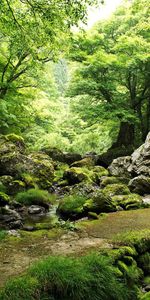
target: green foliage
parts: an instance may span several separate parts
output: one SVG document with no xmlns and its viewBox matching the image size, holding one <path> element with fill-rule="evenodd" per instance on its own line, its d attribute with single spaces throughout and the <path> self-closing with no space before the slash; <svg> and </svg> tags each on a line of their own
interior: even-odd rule
<svg viewBox="0 0 150 300">
<path fill-rule="evenodd" d="M 104 121 L 110 119 L 114 120 L 119 124 L 120 120 L 134 124 L 139 128 L 142 134 L 143 140 L 150 129 L 150 125 L 149 121 L 150 117 L 149 102 L 149 89 L 148 85 L 149 77 L 149 52 L 150 46 L 149 39 L 148 0 L 142 0 L 139 5 L 139 0 L 135 0 L 128 4 L 124 3 L 122 7 L 118 9 L 108 21 L 100 22 L 90 31 L 85 34 L 79 33 L 74 40 L 70 57 L 74 60 L 80 62 L 68 89 L 67 95 L 75 98 L 73 109 L 78 110 L 81 118 L 90 122 L 98 123 L 100 119 Z M 142 3 L 144 8 L 141 11 Z"/>
<path fill-rule="evenodd" d="M 26 191 L 18 193 L 16 196 L 16 201 L 25 205 L 47 205 L 45 204 L 51 203 L 51 197 L 50 195 L 47 191 L 38 189 L 37 188 L 35 189 L 30 189 Z"/>
<path fill-rule="evenodd" d="M 67 218 L 80 218 L 82 216 L 84 209 L 84 207 L 83 207 L 87 199 L 85 196 L 77 194 L 71 194 L 73 195 L 68 195 L 64 196 L 63 200 L 59 203 L 58 212 Z"/>
<path fill-rule="evenodd" d="M 32 299 L 39 299 L 70 300 L 68 299 L 77 300 L 85 299 L 89 300 L 93 299 L 94 300 L 100 299 L 107 300 L 111 299 L 116 300 L 130 299 L 127 288 L 116 279 L 111 263 L 107 258 L 96 254 L 91 254 L 91 255 L 78 259 L 59 257 L 50 257 L 44 261 L 38 263 L 29 270 L 27 275 L 11 281 L 7 283 L 6 287 L 2 291 L 0 297 L 1 300 L 12 299 L 12 300 L 21 299 L 31 300 Z"/>
<path fill-rule="evenodd" d="M 10 200 L 10 197 L 6 194 L 4 192 L 0 192 L 0 206 L 4 206 L 8 204 L 9 204 Z"/>
<path fill-rule="evenodd" d="M 4 240 L 7 235 L 7 232 L 3 230 L 0 230 L 0 241 Z"/>
</svg>

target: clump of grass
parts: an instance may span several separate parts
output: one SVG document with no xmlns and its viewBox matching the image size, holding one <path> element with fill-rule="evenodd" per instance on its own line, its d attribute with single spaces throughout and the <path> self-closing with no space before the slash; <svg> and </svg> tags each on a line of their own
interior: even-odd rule
<svg viewBox="0 0 150 300">
<path fill-rule="evenodd" d="M 53 202 L 53 195 L 51 198 L 51 196 L 47 191 L 38 189 L 29 189 L 29 190 L 22 192 L 18 193 L 16 196 L 16 201 L 23 204 L 24 205 L 40 205 L 46 207 L 48 207 L 48 204 Z"/>
<path fill-rule="evenodd" d="M 0 230 L 0 241 L 4 240 L 7 235 L 7 232 L 4 230 Z"/>
<path fill-rule="evenodd" d="M 76 194 L 71 194 L 73 195 L 68 195 L 64 197 L 62 201 L 60 203 L 58 208 L 58 212 L 63 216 L 61 217 L 65 217 L 70 219 L 79 218 L 82 216 L 84 209 L 84 205 L 87 200 L 87 198 L 85 196 Z"/>
<path fill-rule="evenodd" d="M 9 281 L 0 294 L 0 300 L 32 300 L 36 299 L 67 300 L 111 300 L 125 300 L 134 299 L 136 298 L 131 298 L 125 285 L 119 281 L 116 276 L 113 268 L 109 259 L 99 254 L 94 253 L 82 258 L 56 257 L 50 257 L 43 261 L 35 265 L 29 270 L 27 274 L 17 279 Z"/>
</svg>

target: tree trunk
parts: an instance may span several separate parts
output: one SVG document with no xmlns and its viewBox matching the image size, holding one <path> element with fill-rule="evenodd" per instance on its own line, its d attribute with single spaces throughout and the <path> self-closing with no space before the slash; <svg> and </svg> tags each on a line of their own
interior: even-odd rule
<svg viewBox="0 0 150 300">
<path fill-rule="evenodd" d="M 130 145 L 134 145 L 134 124 L 131 124 L 127 122 L 121 122 L 120 127 L 119 133 L 117 139 L 118 140 L 114 143 L 113 144 L 111 148 L 113 149 L 114 148 L 123 147 L 121 146 L 129 147 Z"/>
</svg>

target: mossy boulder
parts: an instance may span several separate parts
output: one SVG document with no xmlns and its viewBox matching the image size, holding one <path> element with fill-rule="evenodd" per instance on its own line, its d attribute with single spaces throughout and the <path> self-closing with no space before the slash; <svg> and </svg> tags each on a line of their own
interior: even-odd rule
<svg viewBox="0 0 150 300">
<path fill-rule="evenodd" d="M 115 204 L 110 196 L 103 193 L 103 191 L 99 190 L 96 191 L 96 192 L 89 196 L 92 197 L 86 201 L 84 205 L 84 210 L 89 212 L 89 211 L 98 213 L 105 212 L 113 212 L 117 210 L 117 208 Z"/>
<path fill-rule="evenodd" d="M 99 184 L 101 176 L 108 175 L 108 171 L 104 168 L 99 166 L 95 166 L 94 168 L 80 167 L 72 167 L 65 171 L 63 177 L 63 179 L 67 179 L 67 180 L 70 185 L 77 184 L 83 181 L 87 181 L 87 182 Z"/>
<path fill-rule="evenodd" d="M 112 197 L 113 200 L 116 204 L 117 205 L 121 207 L 126 210 L 133 209 L 137 209 L 141 207 L 143 203 L 142 197 L 140 195 L 136 194 L 129 194 L 127 195 L 116 195 Z"/>
<path fill-rule="evenodd" d="M 124 184 L 128 184 L 129 180 L 128 178 L 124 177 L 107 176 L 106 176 L 105 176 L 101 178 L 100 184 L 101 188 L 103 188 L 110 184 L 121 184 L 119 183 Z"/>
<path fill-rule="evenodd" d="M 5 189 L 0 191 L 6 191 L 4 192 L 9 193 L 9 189 L 11 185 L 11 184 L 14 179 L 12 176 L 6 175 L 2 175 L 4 176 L 0 176 L 0 186 L 4 186 L 2 187 Z"/>
<path fill-rule="evenodd" d="M 32 175 L 35 179 L 36 178 L 35 180 L 38 186 L 43 189 L 47 189 L 47 188 L 51 187 L 54 177 L 54 169 L 52 160 L 46 155 L 41 153 L 35 153 L 28 155 L 28 159 L 31 160 L 31 165 L 28 164 L 26 169 L 25 169 L 23 173 L 25 172 Z"/>
<path fill-rule="evenodd" d="M 10 197 L 6 194 L 2 192 L 0 192 L 0 207 L 2 207 L 9 204 L 10 200 Z"/>
<path fill-rule="evenodd" d="M 23 137 L 20 136 L 13 133 L 6 135 L 5 137 L 7 141 L 11 141 L 12 142 L 19 148 L 20 152 L 25 150 L 25 143 Z"/>
<path fill-rule="evenodd" d="M 61 216 L 62 218 L 66 220 L 68 219 L 75 220 L 80 218 L 84 216 L 84 205 L 87 199 L 85 196 L 76 194 L 71 194 L 73 195 L 67 195 L 63 198 L 59 204 L 57 211 Z"/>
<path fill-rule="evenodd" d="M 95 183 L 100 184 L 101 179 L 103 176 L 107 176 L 108 174 L 108 170 L 103 167 L 99 166 L 96 166 L 92 169 L 93 173 L 92 179 Z"/>
<path fill-rule="evenodd" d="M 71 167 L 85 167 L 89 168 L 94 167 L 95 163 L 95 160 L 91 157 L 86 157 L 81 160 L 77 161 L 72 164 L 71 163 Z"/>
<path fill-rule="evenodd" d="M 73 185 L 89 179 L 90 171 L 87 170 L 89 169 L 83 168 L 78 168 L 73 167 L 69 169 L 64 172 L 63 179 L 67 179 L 68 183 L 71 185 Z"/>
<path fill-rule="evenodd" d="M 112 197 L 116 195 L 126 195 L 130 194 L 130 190 L 129 189 L 126 185 L 118 183 L 119 184 L 115 183 L 117 184 L 110 184 L 106 186 L 103 190 L 103 192 L 104 194 L 109 196 Z"/>
<path fill-rule="evenodd" d="M 20 180 L 14 180 L 10 183 L 9 187 L 8 192 L 10 195 L 15 195 L 17 193 L 25 190 L 26 186 L 25 182 L 24 182 Z"/>
</svg>

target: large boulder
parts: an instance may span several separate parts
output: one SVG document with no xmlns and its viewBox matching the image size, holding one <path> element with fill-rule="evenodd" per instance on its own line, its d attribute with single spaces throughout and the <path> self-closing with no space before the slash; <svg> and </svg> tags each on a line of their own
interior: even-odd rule
<svg viewBox="0 0 150 300">
<path fill-rule="evenodd" d="M 54 172 L 53 163 L 49 156 L 43 153 L 33 153 L 29 155 L 22 154 L 24 142 L 21 139 L 14 142 L 12 139 L 12 134 L 11 136 L 11 140 L 8 140 L 8 137 L 2 136 L 0 138 L 0 174 L 1 176 L 6 175 L 12 176 L 16 179 L 24 179 L 25 175 L 25 174 L 29 174 L 33 177 L 33 181 L 35 185 L 36 183 L 40 188 L 44 188 L 45 189 L 50 187 L 52 183 L 54 176 Z M 18 183 L 19 182 L 14 182 L 13 184 L 15 187 Z"/>
<path fill-rule="evenodd" d="M 69 185 L 73 185 L 79 183 L 83 181 L 88 180 L 88 176 L 87 171 L 85 168 L 83 171 L 83 168 L 73 167 L 69 169 L 64 172 L 63 179 L 67 179 Z"/>
<path fill-rule="evenodd" d="M 108 166 L 109 173 L 113 176 L 128 176 L 126 177 L 130 176 L 130 171 L 129 173 L 128 169 L 130 166 L 131 162 L 131 158 L 130 156 L 127 156 L 123 157 L 119 157 L 113 160 L 113 161 L 109 167 Z"/>
<path fill-rule="evenodd" d="M 139 147 L 139 148 L 135 150 L 131 156 L 131 163 L 128 169 L 129 172 L 135 175 L 142 175 L 149 176 L 150 178 L 150 132 L 147 136 L 145 143 Z"/>
<path fill-rule="evenodd" d="M 146 176 L 141 175 L 139 176 L 138 176 L 130 180 L 129 185 L 130 190 L 135 193 L 137 193 L 141 195 L 148 194 L 150 194 L 150 177 L 146 177 Z"/>
<path fill-rule="evenodd" d="M 117 210 L 116 204 L 114 202 L 110 196 L 103 193 L 104 192 L 100 190 L 96 190 L 91 196 L 91 198 L 86 201 L 84 205 L 84 210 L 88 212 L 94 212 L 99 213 L 106 212 L 113 212 Z"/>
<path fill-rule="evenodd" d="M 119 157 L 116 159 L 114 159 L 110 166 L 108 168 L 111 175 L 116 176 L 124 176 L 122 175 L 129 176 L 134 176 L 143 175 L 149 177 L 150 177 L 150 132 L 147 136 L 145 143 L 133 152 L 131 156 Z"/>
</svg>

